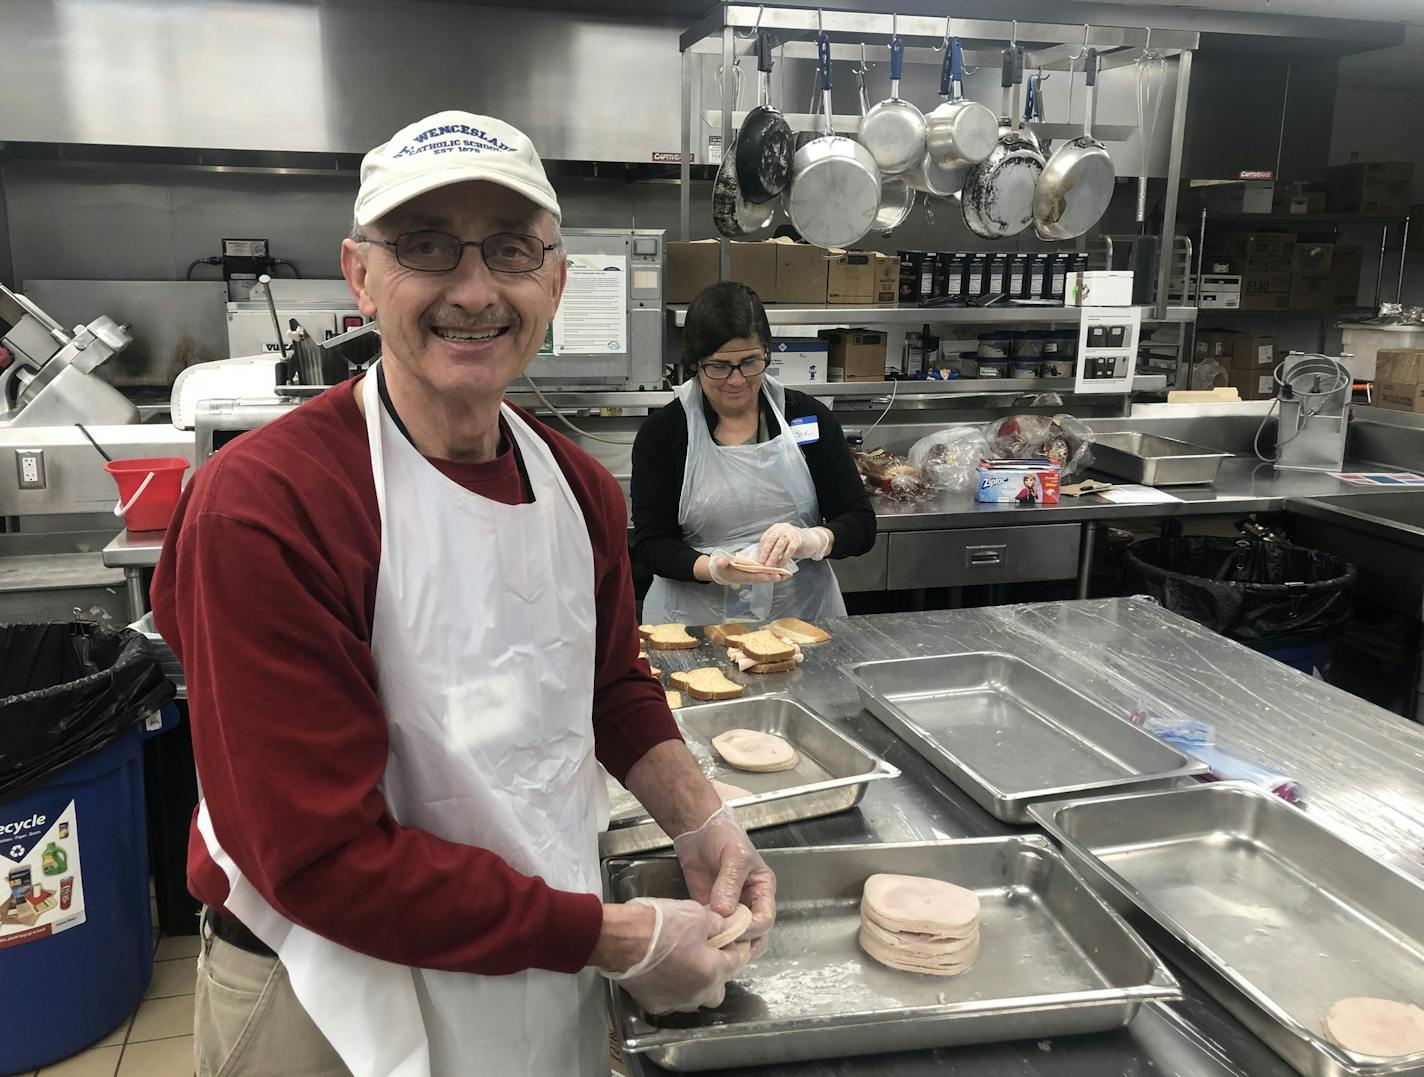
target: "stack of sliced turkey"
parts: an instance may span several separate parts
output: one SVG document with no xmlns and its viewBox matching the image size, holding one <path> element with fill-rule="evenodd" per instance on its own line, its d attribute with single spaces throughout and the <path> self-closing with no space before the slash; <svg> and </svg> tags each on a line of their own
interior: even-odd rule
<svg viewBox="0 0 1424 1077">
<path fill-rule="evenodd" d="M 874 959 L 894 969 L 931 975 L 952 976 L 966 971 L 978 956 L 980 941 L 979 922 L 980 902 L 975 892 L 937 879 L 876 873 L 865 882 L 861 906 L 860 946 Z"/>
</svg>

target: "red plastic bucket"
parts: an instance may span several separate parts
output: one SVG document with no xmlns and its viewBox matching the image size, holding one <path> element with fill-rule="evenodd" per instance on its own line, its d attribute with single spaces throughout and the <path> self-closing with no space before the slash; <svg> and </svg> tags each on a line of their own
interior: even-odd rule
<svg viewBox="0 0 1424 1077">
<path fill-rule="evenodd" d="M 166 529 L 180 496 L 183 475 L 190 465 L 184 458 L 168 457 L 114 460 L 106 463 L 105 468 L 115 480 L 119 491 L 119 513 L 124 517 L 126 528 L 131 531 L 156 531 Z"/>
</svg>

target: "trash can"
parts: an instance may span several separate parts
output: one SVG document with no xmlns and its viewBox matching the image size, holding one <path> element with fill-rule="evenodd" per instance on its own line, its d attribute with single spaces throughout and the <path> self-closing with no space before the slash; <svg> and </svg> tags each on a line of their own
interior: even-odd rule
<svg viewBox="0 0 1424 1077">
<path fill-rule="evenodd" d="M 0 951 L 4 980 L 13 986 L 0 1010 L 0 1060 L 6 1072 L 30 1072 L 85 1048 L 114 1029 L 136 1008 L 153 975 L 144 802 L 142 719 L 164 704 L 173 693 L 146 641 L 133 631 L 78 624 L 0 625 Z"/>
<path fill-rule="evenodd" d="M 1151 595 L 1166 608 L 1307 673 L 1327 668 L 1335 643 L 1349 617 L 1356 570 L 1352 564 L 1333 554 L 1274 540 L 1187 536 L 1145 540 L 1133 545 L 1127 552 L 1127 583 L 1134 591 Z"/>
</svg>

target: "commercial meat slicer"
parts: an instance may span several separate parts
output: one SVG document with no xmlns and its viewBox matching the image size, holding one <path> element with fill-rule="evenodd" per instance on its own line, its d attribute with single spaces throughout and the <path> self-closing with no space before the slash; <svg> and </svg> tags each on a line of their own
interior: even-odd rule
<svg viewBox="0 0 1424 1077">
<path fill-rule="evenodd" d="M 0 428 L 66 425 L 78 422 L 94 425 L 120 425 L 140 422 L 138 408 L 114 387 L 92 374 L 97 367 L 127 347 L 132 339 L 126 329 L 104 314 L 70 332 L 30 301 L 0 284 L 0 346 L 6 354 L 0 356 Z"/>
</svg>

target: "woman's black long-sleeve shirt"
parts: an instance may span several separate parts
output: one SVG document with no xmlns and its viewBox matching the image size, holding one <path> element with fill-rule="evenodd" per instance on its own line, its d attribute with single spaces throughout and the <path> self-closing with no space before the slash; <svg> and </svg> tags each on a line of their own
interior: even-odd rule
<svg viewBox="0 0 1424 1077">
<path fill-rule="evenodd" d="M 686 409 L 678 399 L 649 415 L 638 431 L 632 453 L 631 500 L 634 529 L 633 558 L 655 574 L 672 580 L 693 581 L 693 567 L 701 552 L 685 542 L 678 519 L 688 442 Z M 810 396 L 788 389 L 785 393 L 785 416 L 788 421 L 813 415 L 818 423 L 819 440 L 800 446 L 814 484 L 823 525 L 833 533 L 832 560 L 867 553 L 875 543 L 876 518 L 839 423 L 827 408 Z M 782 436 L 764 394 L 760 399 L 769 429 Z M 709 430 L 715 431 L 717 415 L 705 397 L 702 404 Z"/>
</svg>

